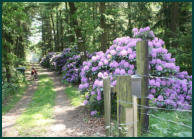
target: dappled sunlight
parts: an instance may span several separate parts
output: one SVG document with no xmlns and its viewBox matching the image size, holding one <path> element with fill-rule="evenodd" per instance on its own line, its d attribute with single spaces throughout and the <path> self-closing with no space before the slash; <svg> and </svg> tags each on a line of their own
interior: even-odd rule
<svg viewBox="0 0 194 139">
<path fill-rule="evenodd" d="M 161 2 L 44 2 L 2 2 L 2 102 L 2 136 L 50 137 L 83 136 L 105 136 L 105 129 L 107 136 L 141 136 L 146 132 L 145 136 L 178 137 L 188 137 L 192 136 L 192 45 L 192 2 L 177 2 L 179 1 L 167 2 Z M 132 95 L 136 95 L 138 99 L 138 107 L 131 101 Z M 126 127 L 132 128 L 128 134 L 123 131 Z M 117 119 L 116 124 L 111 125 L 110 116 L 112 120 Z M 174 123 L 169 123 L 172 118 Z M 186 113 L 180 113 L 177 111 L 183 111 Z M 128 116 L 128 112 L 134 116 Z M 133 122 L 130 126 L 128 121 Z M 139 121 L 137 126 L 135 121 Z M 123 121 L 127 122 L 125 125 Z"/>
<path fill-rule="evenodd" d="M 38 82 L 38 88 L 35 92 L 31 102 L 28 107 L 25 111 L 19 118 L 16 122 L 17 124 L 16 129 L 18 126 L 19 133 L 20 135 L 24 135 L 28 134 L 27 132 L 33 128 L 33 130 L 36 130 L 38 128 L 40 128 L 39 132 L 35 135 L 40 135 L 44 132 L 46 131 L 46 127 L 50 124 L 52 123 L 53 109 L 54 102 L 55 98 L 55 91 L 53 91 L 53 84 L 52 80 L 47 76 L 49 75 L 42 75 L 38 77 L 40 78 Z"/>
<path fill-rule="evenodd" d="M 66 127 L 64 124 L 56 124 L 53 126 L 52 127 L 51 131 L 55 132 L 59 131 L 63 131 L 67 128 Z M 61 120 L 61 122 L 62 122 L 62 121 Z"/>
<path fill-rule="evenodd" d="M 35 119 L 42 119 L 43 117 L 43 115 L 41 114 L 34 114 L 33 117 Z"/>
<path fill-rule="evenodd" d="M 65 88 L 63 87 L 58 87 L 52 90 L 58 92 L 56 91 L 61 91 Z"/>
</svg>

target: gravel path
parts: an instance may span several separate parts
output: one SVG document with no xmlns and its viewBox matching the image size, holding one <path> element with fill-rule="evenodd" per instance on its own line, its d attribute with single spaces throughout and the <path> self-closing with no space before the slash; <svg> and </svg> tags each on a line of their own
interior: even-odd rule
<svg viewBox="0 0 194 139">
<path fill-rule="evenodd" d="M 65 93 L 65 88 L 64 84 L 61 83 L 61 77 L 59 76 L 55 73 L 53 73 L 51 77 L 54 82 L 55 89 L 56 93 L 56 102 L 54 109 L 54 121 L 52 125 L 48 128 L 48 132 L 43 136 L 52 137 L 71 137 L 90 136 L 104 136 L 104 130 L 103 126 L 102 119 L 98 118 L 99 119 L 95 118 L 89 116 L 89 112 L 87 110 L 84 106 L 79 106 L 77 107 L 71 106 L 69 101 Z"/>
<path fill-rule="evenodd" d="M 54 109 L 54 114 L 51 125 L 47 127 L 47 132 L 43 135 L 41 136 L 48 137 L 70 137 L 91 136 L 103 136 L 105 135 L 103 118 L 95 118 L 90 116 L 88 111 L 84 106 L 80 106 L 76 107 L 72 106 L 71 105 L 65 93 L 65 88 L 64 84 L 61 83 L 61 76 L 57 75 L 57 73 L 48 71 L 43 69 L 39 67 L 38 72 L 39 70 L 39 74 L 47 74 L 53 80 L 54 84 L 54 91 L 56 91 L 56 97 Z M 35 81 L 34 84 L 30 85 L 22 99 L 15 106 L 11 111 L 2 117 L 2 130 L 3 136 L 18 136 L 16 130 L 13 126 L 15 125 L 16 120 L 25 110 L 27 106 L 31 100 L 34 93 L 37 87 L 37 83 Z"/>
</svg>

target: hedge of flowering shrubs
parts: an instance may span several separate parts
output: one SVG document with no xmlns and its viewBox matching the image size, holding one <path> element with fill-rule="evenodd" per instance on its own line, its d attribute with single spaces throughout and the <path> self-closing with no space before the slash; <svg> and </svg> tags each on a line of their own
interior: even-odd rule
<svg viewBox="0 0 194 139">
<path fill-rule="evenodd" d="M 82 66 L 82 63 L 81 56 L 82 55 L 79 54 L 75 55 L 69 58 L 66 63 L 62 68 L 62 71 L 64 75 L 63 79 L 70 83 L 80 83 L 81 79 L 80 74 Z M 88 54 L 87 52 L 86 57 L 87 55 L 87 59 L 90 59 L 92 55 L 93 54 Z"/>
<path fill-rule="evenodd" d="M 63 52 L 55 54 L 53 57 L 51 57 L 49 61 L 50 67 L 49 67 L 51 70 L 60 71 L 60 68 L 57 64 L 59 63 L 55 62 L 60 58 L 61 58 L 61 57 L 63 54 Z"/>
<path fill-rule="evenodd" d="M 48 55 L 42 58 L 41 63 L 42 66 L 48 68 L 49 68 L 52 70 L 59 71 L 57 72 L 62 72 L 64 76 L 63 79 L 70 83 L 80 83 L 80 70 L 82 66 L 81 55 L 80 57 L 80 52 L 79 52 L 77 47 L 73 47 L 75 48 L 67 48 L 63 50 L 64 51 L 60 53 L 56 53 L 54 52 L 48 53 Z M 90 59 L 92 55 L 93 54 L 88 54 L 86 51 L 87 59 Z"/>
<path fill-rule="evenodd" d="M 49 54 L 45 56 L 41 59 L 40 64 L 42 66 L 48 68 L 50 68 L 50 62 L 51 58 L 55 56 L 56 54 L 56 52 L 49 52 L 51 53 L 47 53 Z"/>
<path fill-rule="evenodd" d="M 44 56 L 41 61 L 40 64 L 44 67 L 49 68 L 56 71 L 60 72 L 62 71 L 62 67 L 67 63 L 67 60 L 73 56 L 78 54 L 79 53 L 77 49 L 77 47 L 73 47 L 75 48 L 67 48 L 63 50 L 64 51 L 60 53 L 52 52 L 48 53 L 48 55 Z"/>
<path fill-rule="evenodd" d="M 67 48 L 63 50 L 63 52 L 54 59 L 51 64 L 56 65 L 55 68 L 56 71 L 61 72 L 62 71 L 62 67 L 66 64 L 68 59 L 74 56 L 79 54 L 78 48 L 76 47 L 72 47 L 74 48 Z"/>
<path fill-rule="evenodd" d="M 150 93 L 148 97 L 155 104 L 159 107 L 189 109 L 191 108 L 192 100 L 192 76 L 189 76 L 186 71 L 180 72 L 179 66 L 175 66 L 175 59 L 171 58 L 171 54 L 164 47 L 164 41 L 154 36 L 154 34 L 149 27 L 139 29 L 135 28 L 134 30 L 133 28 L 134 38 L 126 37 L 118 38 L 113 41 L 113 45 L 104 53 L 102 52 L 98 52 L 88 61 L 83 62 L 83 66 L 80 73 L 81 79 L 81 83 L 79 88 L 82 92 L 86 94 L 86 99 L 83 104 L 89 104 L 92 110 L 90 115 L 95 115 L 99 111 L 103 110 L 103 78 L 109 76 L 111 81 L 111 86 L 116 86 L 116 81 L 112 76 L 119 75 L 130 75 L 135 74 L 136 66 L 136 43 L 141 40 L 152 39 L 148 41 L 148 46 L 152 48 L 152 59 L 149 64 L 149 68 L 151 71 L 151 77 L 149 77 L 149 91 Z"/>
<path fill-rule="evenodd" d="M 80 55 L 73 55 L 75 56 L 71 57 L 68 59 L 66 64 L 62 67 L 62 71 L 64 75 L 63 79 L 67 81 L 67 82 L 74 83 L 78 83 L 80 82 L 80 78 L 79 74 L 81 65 L 81 59 Z"/>
</svg>

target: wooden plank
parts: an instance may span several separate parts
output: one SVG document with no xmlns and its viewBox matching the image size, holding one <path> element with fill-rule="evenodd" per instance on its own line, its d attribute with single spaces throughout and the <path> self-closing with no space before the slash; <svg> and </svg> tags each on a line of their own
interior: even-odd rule
<svg viewBox="0 0 194 139">
<path fill-rule="evenodd" d="M 126 97 L 125 95 L 126 102 L 127 102 L 129 103 L 125 106 L 131 108 L 132 106 L 132 88 L 131 84 L 132 86 L 131 80 L 132 82 L 131 77 L 132 76 L 128 76 L 124 77 L 126 78 Z"/>
<path fill-rule="evenodd" d="M 148 72 L 148 42 L 146 41 L 138 41 L 136 45 L 136 57 L 137 73 L 140 75 L 147 74 Z"/>
<path fill-rule="evenodd" d="M 111 79 L 107 78 L 103 80 L 103 84 L 104 100 L 104 107 L 105 119 L 106 135 L 106 136 L 110 136 L 111 134 L 111 128 L 110 124 L 111 120 L 111 93 L 110 80 Z"/>
<path fill-rule="evenodd" d="M 125 107 L 132 107 L 132 94 L 131 90 L 132 92 L 131 85 L 131 77 L 129 76 L 120 76 L 119 79 L 119 99 L 121 100 L 120 104 Z"/>
<path fill-rule="evenodd" d="M 116 77 L 117 83 L 115 89 L 117 93 L 117 125 L 120 125 L 120 121 L 121 109 L 120 101 L 118 100 L 120 100 L 119 91 L 120 84 L 120 80 L 119 76 Z M 116 132 L 119 132 L 119 128 L 118 131 Z"/>
<path fill-rule="evenodd" d="M 137 129 L 138 120 L 138 116 L 137 112 L 138 114 L 137 107 L 137 97 L 135 96 L 133 96 L 133 117 L 134 125 L 133 123 L 134 130 L 132 131 L 134 131 L 133 135 L 135 136 L 133 137 L 137 137 L 138 130 Z"/>
<path fill-rule="evenodd" d="M 133 135 L 133 124 L 127 124 L 129 123 L 133 123 L 133 108 L 131 102 L 132 104 L 132 100 L 131 83 L 131 77 L 129 76 L 118 76 L 117 81 L 117 99 L 119 102 L 117 104 L 117 117 L 118 125 L 121 125 L 123 127 L 127 127 L 127 133 L 122 132 L 124 131 L 119 130 L 119 136 L 124 137 L 124 136 L 128 136 L 132 137 Z"/>
<path fill-rule="evenodd" d="M 126 110 L 126 122 L 127 132 L 126 136 L 129 137 L 134 137 L 134 118 L 133 111 L 133 107 L 131 108 L 125 108 Z"/>
<path fill-rule="evenodd" d="M 148 77 L 144 76 L 147 75 L 148 75 L 148 42 L 146 41 L 138 41 L 136 45 L 136 56 L 137 74 L 141 76 L 142 76 L 141 85 L 141 98 L 138 102 L 139 106 L 140 105 L 148 106 L 149 105 L 148 101 L 149 103 L 148 99 L 144 99 L 148 96 Z M 149 123 L 149 119 L 148 115 L 142 114 L 140 113 L 147 113 L 148 109 L 143 107 L 138 111 L 141 112 L 137 115 L 140 115 L 138 121 L 139 119 L 138 128 L 138 133 L 142 134 L 146 131 L 148 130 Z"/>
</svg>

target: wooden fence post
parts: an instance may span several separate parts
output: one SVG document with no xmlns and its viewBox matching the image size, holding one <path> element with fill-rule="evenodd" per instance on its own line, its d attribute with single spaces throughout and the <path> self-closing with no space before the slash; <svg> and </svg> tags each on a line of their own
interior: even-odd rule
<svg viewBox="0 0 194 139">
<path fill-rule="evenodd" d="M 111 136 L 111 124 L 110 126 L 111 118 L 111 93 L 110 80 L 109 78 L 105 78 L 103 81 L 103 85 L 104 99 L 104 110 L 105 116 L 104 114 L 105 118 L 105 124 L 106 132 L 106 136 Z"/>
<path fill-rule="evenodd" d="M 137 109 L 137 97 L 135 96 L 133 96 L 133 117 L 134 125 L 133 123 L 134 129 L 134 137 L 137 137 L 138 130 L 137 127 L 138 120 Z"/>
<path fill-rule="evenodd" d="M 129 76 L 118 76 L 117 79 L 116 90 L 117 88 L 117 101 L 118 99 L 117 108 L 117 117 L 118 125 L 125 128 L 125 127 L 127 128 L 127 132 L 123 132 L 120 128 L 119 132 L 119 136 L 126 136 L 133 137 L 134 135 L 134 125 L 133 127 L 134 120 L 132 100 L 132 96 L 131 81 L 131 77 Z"/>
<path fill-rule="evenodd" d="M 141 87 L 141 97 L 138 101 L 139 106 L 140 105 L 149 106 L 149 102 L 147 98 L 146 98 L 148 95 L 148 65 L 149 67 L 148 58 L 148 42 L 146 41 L 138 41 L 136 45 L 136 56 L 137 74 L 141 76 L 142 76 Z M 149 116 L 144 113 L 147 113 L 148 109 L 144 107 L 141 107 L 140 111 L 139 109 L 139 115 L 138 113 L 139 118 L 138 129 L 138 134 L 140 134 L 144 133 L 148 130 L 149 122 Z"/>
</svg>

